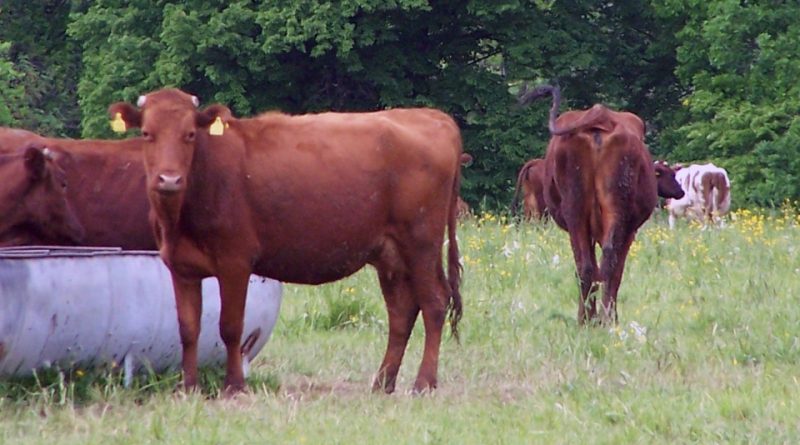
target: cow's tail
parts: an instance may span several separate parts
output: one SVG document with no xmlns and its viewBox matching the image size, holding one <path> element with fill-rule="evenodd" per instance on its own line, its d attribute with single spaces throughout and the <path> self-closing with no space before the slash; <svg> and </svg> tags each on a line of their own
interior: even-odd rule
<svg viewBox="0 0 800 445">
<path fill-rule="evenodd" d="M 600 104 L 593 107 L 578 120 L 564 127 L 558 127 L 557 121 L 561 98 L 560 88 L 558 86 L 542 85 L 528 91 L 527 89 L 519 96 L 518 103 L 521 105 L 526 105 L 533 101 L 550 94 L 552 97 L 552 103 L 549 114 L 548 128 L 552 136 L 558 136 L 570 133 L 578 130 L 589 129 L 596 127 L 602 127 L 609 119 L 609 110 Z"/>
<path fill-rule="evenodd" d="M 449 319 L 452 336 L 459 340 L 458 324 L 462 316 L 463 309 L 460 291 L 460 285 L 462 268 L 458 246 L 456 233 L 457 225 L 457 202 L 460 191 L 461 172 L 459 166 L 454 177 L 451 201 L 447 224 L 448 248 L 447 256 L 448 258 L 448 281 L 450 289 L 450 298 L 448 304 Z"/>
<path fill-rule="evenodd" d="M 527 105 L 532 102 L 540 98 L 550 95 L 552 96 L 552 103 L 549 118 L 549 130 L 552 135 L 562 134 L 566 133 L 556 127 L 556 120 L 558 116 L 558 112 L 561 98 L 560 89 L 558 86 L 544 85 L 540 85 L 531 90 L 527 90 L 527 86 L 518 99 L 518 103 L 523 106 Z"/>
<path fill-rule="evenodd" d="M 549 95 L 553 96 L 554 104 L 560 104 L 560 90 L 559 86 L 543 85 L 538 86 L 531 90 L 528 89 L 526 84 L 518 98 L 518 105 L 525 106 L 536 100 Z"/>
<path fill-rule="evenodd" d="M 517 216 L 517 208 L 520 190 L 523 182 L 531 166 L 531 163 L 526 163 L 519 172 L 516 185 L 514 194 L 511 206 L 511 210 L 512 216 Z"/>
</svg>

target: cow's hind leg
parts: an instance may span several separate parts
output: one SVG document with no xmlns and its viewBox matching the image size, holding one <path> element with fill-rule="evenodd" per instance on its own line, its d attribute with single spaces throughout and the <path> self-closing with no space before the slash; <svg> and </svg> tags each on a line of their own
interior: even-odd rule
<svg viewBox="0 0 800 445">
<path fill-rule="evenodd" d="M 603 246 L 603 252 L 600 273 L 604 284 L 602 304 L 602 322 L 605 324 L 618 323 L 618 317 L 616 303 L 618 290 L 623 276 L 625 261 L 631 245 L 635 237 L 635 230 L 629 231 L 618 229 L 613 232 L 606 243 Z"/>
<path fill-rule="evenodd" d="M 393 243 L 387 243 L 379 263 L 375 264 L 388 313 L 389 333 L 387 347 L 384 357 L 373 382 L 373 390 L 391 393 L 395 390 L 396 378 L 415 322 L 420 309 L 413 297 L 408 272 Z"/>
<path fill-rule="evenodd" d="M 441 246 L 429 251 L 418 253 L 412 266 L 411 276 L 414 296 L 421 310 L 425 329 L 425 342 L 423 356 L 414 386 L 414 391 L 419 393 L 434 389 L 437 385 L 438 363 L 442 332 L 446 316 L 449 291 L 449 286 L 446 281 L 441 258 Z"/>
<path fill-rule="evenodd" d="M 184 278 L 173 273 L 172 277 L 178 320 L 180 338 L 182 346 L 182 360 L 183 382 L 184 389 L 188 391 L 196 389 L 198 378 L 198 341 L 201 325 L 202 302 L 201 289 L 201 280 Z"/>
<path fill-rule="evenodd" d="M 570 239 L 576 266 L 580 290 L 580 298 L 578 312 L 578 323 L 582 325 L 593 320 L 596 316 L 596 309 L 595 294 L 597 289 L 594 283 L 597 275 L 597 263 L 595 254 L 588 230 L 576 230 L 570 232 Z"/>
</svg>

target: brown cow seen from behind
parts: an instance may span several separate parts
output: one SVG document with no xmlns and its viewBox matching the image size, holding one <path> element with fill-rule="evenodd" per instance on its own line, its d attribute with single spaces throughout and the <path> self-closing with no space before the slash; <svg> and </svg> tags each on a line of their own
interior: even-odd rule
<svg viewBox="0 0 800 445">
<path fill-rule="evenodd" d="M 16 152 L 0 154 L 0 233 L 6 234 L 6 242 L 0 243 L 0 246 L 14 246 L 16 237 L 32 232 L 47 237 L 67 239 L 79 244 L 84 236 L 84 231 L 66 197 L 67 184 L 64 173 L 52 158 L 48 150 L 40 145 L 33 143 Z"/>
<path fill-rule="evenodd" d="M 233 119 L 225 106 L 213 105 L 200 112 L 197 98 L 176 89 L 163 89 L 140 97 L 137 106 L 119 102 L 109 108 L 111 116 L 141 130 L 148 192 L 160 253 L 173 278 L 183 352 L 183 378 L 186 389 L 197 385 L 197 341 L 200 328 L 200 284 L 203 277 L 216 276 L 221 288 L 220 333 L 228 351 L 224 389 L 228 394 L 245 388 L 240 349 L 246 287 L 251 273 L 286 282 L 316 284 L 339 280 L 370 264 L 376 268 L 389 316 L 389 335 L 385 356 L 375 377 L 373 389 L 392 392 L 412 328 L 421 311 L 425 329 L 424 353 L 413 389 L 422 392 L 436 387 L 441 334 L 449 306 L 451 327 L 455 334 L 462 308 L 456 230 L 456 199 L 458 195 L 461 148 L 461 133 L 452 118 L 434 109 L 398 109 L 367 113 L 327 113 L 293 116 L 270 112 L 250 119 Z M 448 273 L 444 271 L 442 249 L 447 236 Z"/>
<path fill-rule="evenodd" d="M 602 288 L 602 311 L 599 318 L 602 323 L 616 323 L 618 319 L 616 301 L 627 254 L 638 229 L 652 214 L 657 202 L 657 180 L 651 156 L 644 143 L 644 122 L 633 113 L 613 111 L 599 104 L 586 111 L 570 111 L 558 116 L 560 93 L 558 87 L 541 86 L 523 95 L 520 100 L 523 104 L 551 93 L 553 98 L 549 121 L 551 137 L 545 157 L 545 200 L 551 215 L 558 225 L 569 233 L 580 285 L 580 300 L 577 320 L 582 324 L 594 321 L 597 317 L 595 295 L 598 283 Z M 602 247 L 601 263 L 598 267 L 595 250 L 597 243 Z"/>
</svg>

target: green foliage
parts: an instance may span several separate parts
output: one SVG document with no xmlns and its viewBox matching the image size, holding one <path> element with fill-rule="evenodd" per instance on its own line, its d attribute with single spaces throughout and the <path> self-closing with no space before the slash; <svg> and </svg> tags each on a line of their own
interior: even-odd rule
<svg viewBox="0 0 800 445">
<path fill-rule="evenodd" d="M 16 119 L 13 112 L 23 104 L 24 91 L 19 82 L 21 75 L 15 68 L 13 63 L 9 58 L 8 53 L 11 43 L 0 40 L 0 125 L 5 126 L 12 126 L 16 124 Z"/>
<path fill-rule="evenodd" d="M 517 171 L 527 159 L 542 156 L 547 141 L 545 101 L 519 110 L 514 97 L 523 83 L 559 82 L 564 95 L 563 110 L 585 108 L 598 102 L 637 113 L 647 122 L 647 143 L 656 157 L 687 162 L 711 159 L 736 171 L 734 199 L 737 205 L 764 204 L 798 197 L 789 166 L 794 153 L 792 130 L 800 107 L 799 62 L 800 27 L 794 19 L 800 12 L 797 2 L 668 0 L 597 2 L 593 0 L 458 0 L 440 3 L 423 0 L 231 0 L 96 0 L 8 0 L 0 8 L 0 42 L 12 43 L 0 56 L 0 122 L 52 134 L 112 137 L 105 112 L 109 104 L 119 100 L 134 101 L 140 94 L 163 87 L 180 87 L 198 96 L 204 104 L 224 102 L 240 117 L 276 108 L 291 113 L 327 111 L 361 111 L 404 106 L 439 107 L 454 116 L 463 130 L 465 148 L 476 160 L 464 173 L 463 192 L 466 201 L 493 209 L 508 207 Z"/>
<path fill-rule="evenodd" d="M 800 25 L 792 18 L 800 14 L 800 4 L 793 2 L 744 2 L 725 0 L 700 4 L 686 1 L 694 6 L 685 27 L 679 33 L 678 59 L 680 63 L 677 73 L 684 84 L 691 85 L 693 91 L 683 100 L 688 112 L 687 120 L 675 128 L 677 134 L 673 155 L 676 159 L 687 160 L 715 158 L 722 164 L 729 164 L 734 171 L 733 179 L 739 205 L 769 205 L 787 198 L 796 200 L 800 195 L 797 185 L 797 116 L 800 111 L 800 87 L 796 81 L 800 73 L 800 54 L 796 51 L 800 40 Z"/>
<path fill-rule="evenodd" d="M 12 109 L 13 119 L 4 123 L 21 127 L 49 135 L 74 136 L 78 135 L 79 111 L 76 106 L 77 96 L 76 87 L 80 66 L 80 56 L 74 43 L 65 37 L 71 2 L 62 0 L 8 0 L 3 2 L 0 11 L 0 41 L 10 42 L 11 46 L 8 52 L 8 58 L 17 74 L 14 79 L 13 88 L 7 92 L 5 85 L 0 85 L 0 91 L 11 96 L 10 100 L 4 98 L 5 106 Z"/>
</svg>

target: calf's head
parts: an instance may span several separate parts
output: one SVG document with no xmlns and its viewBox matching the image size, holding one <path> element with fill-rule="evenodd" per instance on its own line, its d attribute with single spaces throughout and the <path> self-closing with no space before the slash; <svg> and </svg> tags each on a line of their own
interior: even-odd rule
<svg viewBox="0 0 800 445">
<path fill-rule="evenodd" d="M 0 156 L 0 175 L 3 179 L 0 183 L 0 239 L 14 239 L 15 231 L 32 235 L 37 239 L 44 239 L 59 243 L 80 244 L 85 235 L 84 229 L 67 199 L 67 190 L 66 175 L 53 158 L 52 152 L 37 143 L 33 143 L 20 151 Z M 9 245 L 14 243 L 0 242 Z"/>
<path fill-rule="evenodd" d="M 112 118 L 112 127 L 117 131 L 124 131 L 128 128 L 140 128 L 143 141 L 143 149 L 148 191 L 165 197 L 185 191 L 188 185 L 190 170 L 199 141 L 207 134 L 220 135 L 224 132 L 224 125 L 221 119 L 230 117 L 230 112 L 225 106 L 215 105 L 198 111 L 199 101 L 197 97 L 176 89 L 163 89 L 139 97 L 136 107 L 127 103 L 115 103 L 110 106 L 109 113 Z"/>
<path fill-rule="evenodd" d="M 660 197 L 672 199 L 681 199 L 685 194 L 679 183 L 675 180 L 675 171 L 665 161 L 654 161 L 654 167 L 657 184 L 657 192 Z"/>
</svg>

